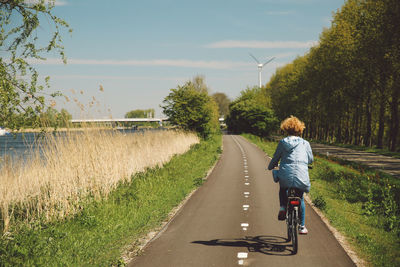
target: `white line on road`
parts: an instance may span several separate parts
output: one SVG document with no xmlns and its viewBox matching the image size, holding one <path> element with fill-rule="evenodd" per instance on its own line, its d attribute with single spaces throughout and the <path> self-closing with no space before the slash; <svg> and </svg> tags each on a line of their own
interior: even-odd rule
<svg viewBox="0 0 400 267">
<path fill-rule="evenodd" d="M 248 253 L 244 252 L 239 252 L 237 256 L 239 258 L 238 263 L 240 265 L 244 265 L 244 259 L 248 259 L 247 258 Z"/>
<path fill-rule="evenodd" d="M 249 224 L 247 223 L 241 223 L 242 230 L 247 231 L 247 229 L 249 226 Z"/>
<path fill-rule="evenodd" d="M 246 259 L 248 257 L 248 253 L 244 252 L 239 252 L 237 255 L 238 258 L 241 259 Z"/>
</svg>

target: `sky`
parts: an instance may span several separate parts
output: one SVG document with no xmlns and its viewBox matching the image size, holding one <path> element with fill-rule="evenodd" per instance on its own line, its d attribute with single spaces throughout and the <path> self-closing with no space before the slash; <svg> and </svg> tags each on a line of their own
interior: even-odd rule
<svg viewBox="0 0 400 267">
<path fill-rule="evenodd" d="M 242 90 L 258 85 L 258 73 L 256 61 L 248 54 L 252 54 L 263 63 L 275 56 L 275 59 L 264 67 L 262 73 L 262 83 L 266 84 L 277 68 L 285 65 L 308 51 L 311 46 L 317 42 L 324 27 L 329 27 L 333 13 L 344 4 L 344 0 L 162 0 L 57 0 L 54 13 L 68 22 L 73 30 L 72 35 L 65 31 L 62 36 L 67 59 L 66 65 L 54 54 L 47 55 L 47 61 L 32 61 L 42 77 L 50 76 L 51 91 L 59 91 L 68 97 L 60 97 L 56 99 L 56 109 L 66 108 L 72 115 L 74 119 L 89 118 L 122 118 L 129 110 L 155 108 L 157 117 L 165 117 L 160 106 L 171 89 L 183 84 L 197 75 L 203 75 L 211 93 L 223 92 L 232 100 L 239 96 Z M 55 29 L 49 21 L 43 20 L 38 35 L 43 37 Z"/>
</svg>

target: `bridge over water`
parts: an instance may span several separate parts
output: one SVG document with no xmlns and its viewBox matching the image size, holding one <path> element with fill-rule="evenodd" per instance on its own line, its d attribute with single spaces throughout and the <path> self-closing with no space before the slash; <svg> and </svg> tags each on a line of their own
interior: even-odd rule
<svg viewBox="0 0 400 267">
<path fill-rule="evenodd" d="M 169 118 L 124 118 L 116 119 L 112 118 L 108 118 L 106 119 L 73 119 L 69 121 L 72 123 L 109 123 L 114 124 L 118 123 L 135 122 L 157 122 L 161 125 L 163 124 L 162 123 L 169 120 Z M 219 118 L 220 125 L 224 123 L 224 118 Z"/>
<path fill-rule="evenodd" d="M 167 121 L 169 119 L 167 118 L 118 118 L 108 118 L 104 119 L 73 119 L 69 121 L 72 123 L 89 123 L 106 124 L 110 124 L 108 123 L 115 124 L 121 123 L 136 122 L 158 122 L 161 126 L 163 121 Z"/>
</svg>

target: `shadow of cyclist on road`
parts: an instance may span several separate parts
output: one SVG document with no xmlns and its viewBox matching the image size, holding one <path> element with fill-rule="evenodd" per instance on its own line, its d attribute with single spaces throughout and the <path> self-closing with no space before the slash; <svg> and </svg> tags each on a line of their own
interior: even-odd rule
<svg viewBox="0 0 400 267">
<path fill-rule="evenodd" d="M 292 246 L 287 244 L 287 239 L 282 237 L 272 236 L 256 236 L 252 237 L 248 236 L 244 238 L 234 239 L 217 239 L 206 241 L 193 241 L 192 243 L 196 244 L 200 244 L 208 246 L 217 246 L 238 247 L 242 247 L 247 248 L 249 252 L 255 252 L 262 253 L 268 255 L 284 256 L 288 256 L 292 255 Z"/>
</svg>

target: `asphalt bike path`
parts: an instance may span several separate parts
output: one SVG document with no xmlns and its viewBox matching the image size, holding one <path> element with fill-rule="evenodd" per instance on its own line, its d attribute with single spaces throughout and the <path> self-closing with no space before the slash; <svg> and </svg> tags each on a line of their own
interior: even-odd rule
<svg viewBox="0 0 400 267">
<path fill-rule="evenodd" d="M 329 156 L 331 156 L 351 161 L 357 162 L 372 168 L 379 169 L 395 177 L 400 178 L 400 159 L 368 152 L 354 150 L 346 148 L 332 146 L 316 143 L 311 143 L 311 145 L 313 152 Z"/>
<path fill-rule="evenodd" d="M 355 266 L 341 246 L 315 212 L 306 203 L 306 225 L 309 231 L 309 235 L 299 236 L 299 250 L 296 255 L 292 255 L 291 243 L 286 242 L 287 233 L 285 221 L 277 221 L 279 206 L 278 196 L 279 185 L 273 182 L 271 172 L 265 169 L 270 159 L 263 151 L 239 136 L 225 135 L 223 139 L 223 152 L 219 161 L 204 184 L 197 190 L 168 225 L 152 242 L 148 243 L 140 255 L 133 259 L 128 266 L 164 266 L 183 267 L 200 266 L 204 267 L 213 266 L 323 266 Z"/>
</svg>

